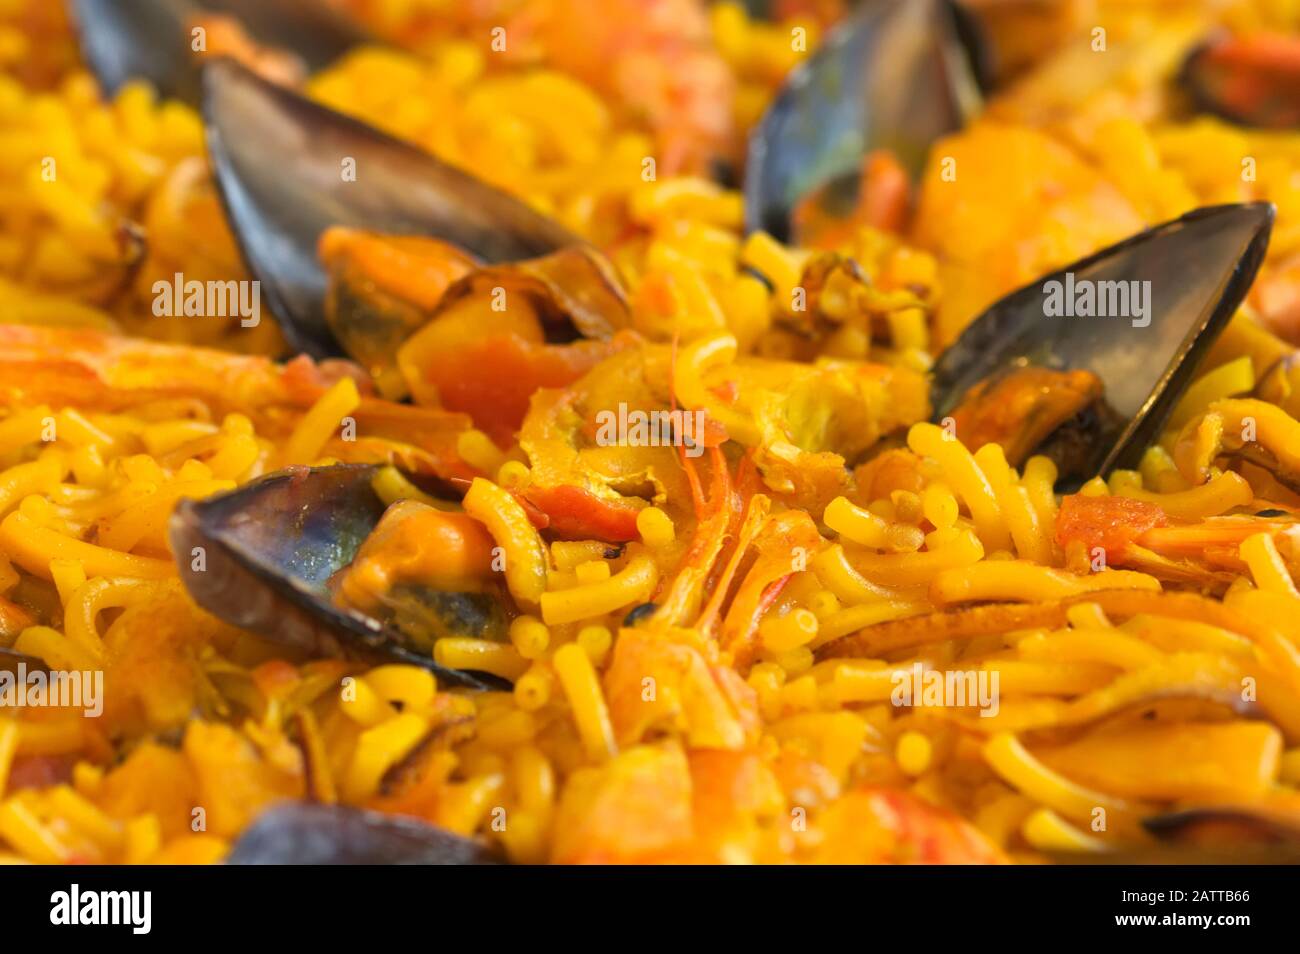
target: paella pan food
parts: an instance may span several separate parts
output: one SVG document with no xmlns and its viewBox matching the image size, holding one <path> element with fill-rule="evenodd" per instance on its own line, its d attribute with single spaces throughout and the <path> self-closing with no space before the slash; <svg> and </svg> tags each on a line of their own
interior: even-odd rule
<svg viewBox="0 0 1300 954">
<path fill-rule="evenodd" d="M 425 861 L 547 863 L 1003 863 L 1169 857 L 1294 858 L 1300 835 L 1300 4 L 1274 0 L 866 0 L 859 3 L 535 0 L 289 3 L 285 0 L 7 0 L 0 7 L 0 860 L 19 862 Z"/>
</svg>

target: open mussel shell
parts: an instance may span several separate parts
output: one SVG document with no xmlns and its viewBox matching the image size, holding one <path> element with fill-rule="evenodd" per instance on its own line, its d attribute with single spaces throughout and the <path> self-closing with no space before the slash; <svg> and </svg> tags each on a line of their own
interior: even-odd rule
<svg viewBox="0 0 1300 954">
<path fill-rule="evenodd" d="M 171 519 L 170 538 L 183 583 L 196 603 L 222 620 L 258 634 L 275 643 L 320 656 L 373 657 L 418 665 L 433 672 L 442 684 L 478 689 L 509 687 L 507 682 L 489 674 L 470 673 L 444 668 L 410 644 L 400 631 L 368 616 L 333 603 L 327 584 L 331 576 L 349 564 L 386 509 L 371 487 L 376 468 L 371 465 L 338 465 L 318 468 L 297 467 L 267 475 L 229 493 L 199 501 L 181 501 Z"/>
<path fill-rule="evenodd" d="M 250 39 L 261 45 L 277 47 L 295 55 L 310 72 L 321 69 L 353 47 L 370 41 L 363 29 L 328 4 L 315 0 L 73 0 L 82 53 L 104 90 L 111 95 L 133 78 L 149 81 L 162 95 L 198 105 L 201 90 L 200 75 L 203 54 L 194 50 L 193 24 L 198 17 L 215 14 L 230 16 L 238 22 Z"/>
<path fill-rule="evenodd" d="M 1142 826 L 1159 841 L 1158 848 L 1183 854 L 1197 853 L 1208 856 L 1205 862 L 1300 864 L 1300 818 L 1293 812 L 1286 812 L 1260 807 L 1226 805 L 1177 810 L 1143 819 Z M 1175 860 L 1202 862 L 1174 854 Z"/>
<path fill-rule="evenodd" d="M 1226 837 L 1233 841 L 1243 840 L 1272 843 L 1288 843 L 1300 850 L 1300 818 L 1293 814 L 1231 806 L 1180 810 L 1143 819 L 1143 827 L 1156 837 L 1167 840 L 1214 839 Z"/>
<path fill-rule="evenodd" d="M 830 33 L 819 50 L 792 73 L 750 138 L 744 191 L 746 230 L 763 229 L 783 241 L 790 237 L 790 214 L 797 201 L 816 187 L 856 174 L 864 154 L 876 148 L 889 149 L 914 177 L 919 177 L 932 142 L 961 128 L 980 109 L 979 65 L 986 57 L 972 21 L 947 0 L 866 0 L 847 21 Z"/>
<path fill-rule="evenodd" d="M 1183 63 L 1177 80 L 1197 109 L 1241 126 L 1280 130 L 1300 128 L 1300 38 L 1262 32 L 1238 37 L 1224 32 L 1212 35 L 1193 49 Z"/>
<path fill-rule="evenodd" d="M 1092 442 L 1089 457 L 1078 464 L 1081 478 L 1137 465 L 1144 448 L 1153 442 L 1206 352 L 1243 300 L 1265 255 L 1275 211 L 1268 202 L 1204 207 L 1114 245 L 1008 295 L 979 315 L 934 365 L 931 397 L 936 421 L 942 421 L 976 384 L 1024 365 L 1088 370 L 1100 377 L 1108 410 L 1122 423 Z M 1080 316 L 1082 297 L 1091 289 L 1094 313 L 1104 298 L 1111 316 Z M 1128 301 L 1128 309 L 1109 306 Z M 1058 316 L 1061 307 L 1074 317 Z"/>
<path fill-rule="evenodd" d="M 229 60 L 212 63 L 205 71 L 203 112 L 211 161 L 224 206 L 246 262 L 293 347 L 318 357 L 342 354 L 324 319 L 327 277 L 318 259 L 318 240 L 328 226 L 341 225 L 389 234 L 430 236 L 456 245 L 488 264 L 534 258 L 581 241 L 568 230 L 509 195 L 419 149 L 271 83 Z"/>
<path fill-rule="evenodd" d="M 437 865 L 496 864 L 501 859 L 480 841 L 465 838 L 413 818 L 392 816 L 345 806 L 295 802 L 272 806 L 241 834 L 225 861 L 237 865 L 341 865 L 364 864 Z"/>
</svg>

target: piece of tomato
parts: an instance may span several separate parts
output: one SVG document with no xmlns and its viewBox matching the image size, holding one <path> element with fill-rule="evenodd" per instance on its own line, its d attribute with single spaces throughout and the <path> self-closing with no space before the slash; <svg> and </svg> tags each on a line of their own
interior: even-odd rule
<svg viewBox="0 0 1300 954">
<path fill-rule="evenodd" d="M 1101 547 L 1112 559 L 1121 557 L 1128 546 L 1142 534 L 1155 527 L 1169 526 L 1168 517 L 1157 504 L 1116 496 L 1090 496 L 1075 494 L 1064 497 L 1056 521 L 1056 542 L 1064 551 L 1073 543 L 1082 543 L 1088 552 Z"/>
<path fill-rule="evenodd" d="M 627 504 L 607 501 L 584 489 L 569 485 L 559 485 L 551 487 L 530 486 L 524 493 L 525 500 L 548 518 L 546 526 L 557 538 L 573 540 L 600 540 L 613 543 L 621 543 L 637 539 L 639 535 L 636 524 L 638 508 Z"/>
</svg>

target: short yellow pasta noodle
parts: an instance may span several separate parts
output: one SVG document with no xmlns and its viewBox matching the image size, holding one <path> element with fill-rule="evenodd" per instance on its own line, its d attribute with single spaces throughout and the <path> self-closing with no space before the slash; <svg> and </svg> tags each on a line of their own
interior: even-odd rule
<svg viewBox="0 0 1300 954">
<path fill-rule="evenodd" d="M 322 394 L 297 424 L 280 452 L 280 459 L 283 464 L 310 464 L 319 459 L 323 449 L 339 428 L 343 426 L 343 418 L 355 411 L 360 405 L 361 398 L 355 382 L 349 377 L 344 377 Z"/>
<path fill-rule="evenodd" d="M 978 450 L 974 456 L 993 488 L 1019 556 L 1041 563 L 1050 563 L 1052 542 L 1045 533 L 1027 489 L 1017 482 L 999 445 L 988 444 Z"/>
<path fill-rule="evenodd" d="M 175 575 L 175 566 L 171 561 L 131 555 L 84 542 L 55 531 L 39 527 L 23 514 L 15 512 L 8 515 L 0 524 L 0 545 L 15 562 L 29 572 L 48 580 L 52 578 L 49 567 L 50 559 L 61 558 L 80 562 L 88 576 L 123 577 L 143 579 L 162 579 Z"/>
<path fill-rule="evenodd" d="M 102 659 L 104 652 L 103 643 L 97 627 L 97 616 L 106 609 L 127 607 L 157 597 L 158 584 L 137 580 L 118 580 L 96 577 L 89 580 L 75 590 L 65 608 L 64 628 L 68 638 L 84 649 Z"/>
<path fill-rule="evenodd" d="M 821 551 L 812 561 L 812 569 L 822 584 L 842 603 L 853 604 L 883 600 L 891 596 L 890 592 L 866 579 L 851 565 L 841 544 L 835 544 Z"/>
<path fill-rule="evenodd" d="M 436 641 L 434 645 L 434 659 L 441 665 L 455 669 L 481 670 L 513 681 L 529 669 L 529 661 L 523 658 L 512 645 L 481 639 L 466 637 L 446 637 Z"/>
<path fill-rule="evenodd" d="M 1248 505 L 1255 495 L 1249 483 L 1240 475 L 1229 470 L 1219 474 L 1206 483 L 1186 490 L 1163 494 L 1134 488 L 1122 488 L 1116 495 L 1156 504 L 1172 517 L 1188 520 L 1199 520 L 1226 513 L 1234 508 Z"/>
<path fill-rule="evenodd" d="M 983 558 L 985 552 L 979 538 L 968 530 L 958 530 L 944 546 L 920 552 L 895 554 L 847 553 L 849 563 L 864 577 L 874 583 L 886 586 L 915 586 L 927 584 L 941 571 L 959 568 L 970 568 Z"/>
<path fill-rule="evenodd" d="M 580 646 L 571 642 L 559 648 L 552 659 L 555 671 L 572 709 L 575 722 L 589 758 L 599 761 L 609 757 L 617 752 L 611 721 L 602 690 L 589 658 Z"/>
<path fill-rule="evenodd" d="M 941 482 L 934 482 L 926 486 L 922 494 L 922 507 L 925 518 L 937 529 L 945 529 L 954 525 L 959 515 L 959 505 L 950 488 Z"/>
<path fill-rule="evenodd" d="M 547 626 L 535 617 L 525 614 L 514 619 L 509 625 L 509 635 L 512 643 L 522 657 L 532 660 L 541 657 L 546 651 L 550 643 L 551 635 Z"/>
<path fill-rule="evenodd" d="M 623 570 L 603 582 L 576 586 L 565 590 L 543 593 L 540 598 L 542 620 L 549 625 L 570 623 L 605 615 L 623 607 L 643 602 L 649 599 L 658 581 L 658 570 L 652 558 L 644 552 L 631 558 Z"/>
<path fill-rule="evenodd" d="M 1041 851 L 1079 852 L 1101 852 L 1107 850 L 1106 843 L 1070 824 L 1050 809 L 1040 808 L 1029 815 L 1023 822 L 1020 830 L 1026 841 L 1035 848 Z"/>
<path fill-rule="evenodd" d="M 28 410 L 17 412 L 0 423 L 0 457 L 5 457 L 26 446 L 40 442 L 51 435 L 50 424 L 54 423 L 57 429 L 57 423 L 49 406 L 39 406 Z M 53 430 L 54 436 L 57 436 L 57 430 Z"/>
<path fill-rule="evenodd" d="M 1017 652 L 1024 658 L 1068 662 L 1100 662 L 1127 670 L 1159 663 L 1163 654 L 1143 641 L 1114 629 L 1076 628 L 1023 640 L 1017 644 Z"/>
<path fill-rule="evenodd" d="M 931 609 L 928 603 L 906 600 L 882 600 L 843 608 L 820 622 L 818 632 L 809 644 L 814 649 L 830 641 L 855 632 L 868 626 L 921 614 Z"/>
<path fill-rule="evenodd" d="M 916 453 L 937 461 L 957 494 L 965 503 L 971 514 L 981 540 L 992 550 L 1008 549 L 1011 541 L 993 488 L 970 452 L 961 442 L 936 425 L 922 422 L 911 426 L 907 439 L 909 447 Z"/>
<path fill-rule="evenodd" d="M 731 438 L 745 445 L 758 444 L 760 437 L 758 428 L 750 418 L 714 398 L 704 383 L 704 374 L 709 368 L 730 363 L 736 357 L 737 343 L 733 335 L 724 334 L 701 339 L 683 347 L 677 357 L 674 369 L 673 380 L 676 396 L 685 408 L 707 410 L 710 416 L 723 424 Z"/>
<path fill-rule="evenodd" d="M 488 480 L 475 478 L 463 500 L 464 511 L 481 521 L 504 552 L 506 585 L 511 594 L 525 608 L 536 608 L 547 587 L 547 559 L 545 546 L 522 506 L 511 494 Z"/>
<path fill-rule="evenodd" d="M 999 560 L 983 562 L 956 570 L 941 572 L 935 576 L 929 590 L 930 597 L 936 604 L 943 605 L 978 600 L 1016 600 L 1031 601 L 1059 599 L 1099 590 L 1122 589 L 1161 590 L 1160 582 L 1149 575 L 1133 571 L 1107 570 L 1087 576 L 1079 576 L 1068 572 L 1023 561 Z"/>
<path fill-rule="evenodd" d="M 880 549 L 886 547 L 888 542 L 888 525 L 885 520 L 869 511 L 855 505 L 843 496 L 834 499 L 826 506 L 823 516 L 823 522 L 842 537 L 865 547 Z"/>
<path fill-rule="evenodd" d="M 1256 584 L 1260 589 L 1295 596 L 1299 596 L 1291 576 L 1275 545 L 1271 535 L 1264 533 L 1258 533 L 1247 538 L 1240 544 L 1240 555 L 1247 564 Z"/>
<path fill-rule="evenodd" d="M 760 627 L 760 636 L 765 650 L 772 654 L 782 654 L 808 644 L 816 637 L 818 630 L 818 618 L 808 609 L 795 609 L 783 615 L 765 618 Z"/>
<path fill-rule="evenodd" d="M 48 491 L 61 481 L 68 471 L 68 461 L 66 455 L 57 451 L 44 454 L 37 460 L 16 465 L 0 473 L 0 516 L 29 495 Z"/>
<path fill-rule="evenodd" d="M 984 758 L 993 770 L 1010 785 L 1036 801 L 1077 822 L 1090 823 L 1095 810 L 1101 808 L 1119 817 L 1133 817 L 1134 807 L 1131 803 L 1096 792 L 1072 782 L 1053 771 L 1032 756 L 1013 734 L 1003 732 L 995 735 L 986 742 L 983 749 Z"/>
<path fill-rule="evenodd" d="M 428 719 L 414 713 L 402 713 L 361 733 L 343 784 L 344 795 L 351 801 L 361 801 L 375 793 L 385 772 L 411 751 L 428 732 Z"/>
</svg>

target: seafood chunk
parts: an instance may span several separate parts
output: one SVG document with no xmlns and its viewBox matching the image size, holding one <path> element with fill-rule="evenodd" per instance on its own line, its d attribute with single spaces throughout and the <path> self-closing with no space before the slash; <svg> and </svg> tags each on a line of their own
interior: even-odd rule
<svg viewBox="0 0 1300 954">
<path fill-rule="evenodd" d="M 972 389 L 1011 370 L 1032 365 L 1062 371 L 1073 368 L 1093 373 L 1104 387 L 1106 402 L 1125 423 L 1080 448 L 1070 476 L 1078 478 L 1136 465 L 1143 449 L 1154 441 L 1202 357 L 1242 301 L 1262 261 L 1275 215 L 1271 204 L 1259 203 L 1202 208 L 1110 247 L 1001 299 L 975 320 L 935 363 L 932 391 L 936 422 L 952 416 Z M 956 437 L 971 443 L 970 436 L 959 431 Z"/>
<path fill-rule="evenodd" d="M 267 809 L 240 837 L 225 860 L 227 864 L 246 865 L 271 864 L 280 865 L 407 864 L 411 865 L 490 864 L 499 861 L 481 842 L 459 836 L 414 819 L 341 806 L 292 802 Z"/>
<path fill-rule="evenodd" d="M 1180 79 L 1198 107 L 1237 124 L 1269 129 L 1286 130 L 1300 128 L 1300 38 L 1263 32 L 1236 36 L 1220 35 L 1211 38 L 1197 48 L 1186 60 Z"/>
<path fill-rule="evenodd" d="M 334 225 L 394 234 L 437 237 L 488 264 L 532 258 L 581 242 L 577 237 L 516 199 L 414 147 L 266 81 L 234 61 L 211 63 L 204 75 L 204 115 L 211 161 L 227 213 L 251 273 L 257 278 L 291 345 L 316 357 L 341 353 L 325 317 L 327 277 L 317 255 L 321 235 Z M 292 156 L 293 176 L 282 174 L 287 155 Z"/>
<path fill-rule="evenodd" d="M 325 67 L 349 49 L 368 41 L 364 31 L 332 5 L 314 0 L 130 0 L 75 0 L 73 5 L 84 55 L 104 90 L 111 94 L 132 79 L 146 79 L 165 96 L 196 104 L 199 100 L 201 57 L 209 53 L 218 55 L 232 50 L 218 41 L 196 52 L 193 30 L 199 26 L 239 33 L 241 45 L 253 44 L 273 48 L 275 57 L 300 61 L 309 72 Z"/>
<path fill-rule="evenodd" d="M 1062 371 L 1029 365 L 1012 369 L 975 385 L 951 414 L 955 427 L 969 446 L 977 448 L 989 443 L 1000 443 L 1010 464 L 1017 467 L 1054 432 L 1098 403 L 1102 398 L 1102 385 L 1098 376 L 1087 370 Z M 1058 469 L 1070 470 L 1057 460 Z"/>
<path fill-rule="evenodd" d="M 371 484 L 376 468 L 365 465 L 341 465 L 314 469 L 298 467 L 266 476 L 227 494 L 198 502 L 182 501 L 173 516 L 170 529 L 171 542 L 184 583 L 195 601 L 218 617 L 287 647 L 319 655 L 381 657 L 416 664 L 433 671 L 444 684 L 473 688 L 500 687 L 500 679 L 447 669 L 431 661 L 422 640 L 359 610 L 339 605 L 329 591 L 330 578 L 352 563 L 385 511 Z M 431 612 L 466 609 L 455 601 L 426 604 Z M 476 600 L 468 605 L 481 610 Z"/>
<path fill-rule="evenodd" d="M 794 72 L 750 138 L 746 170 L 745 195 L 747 230 L 762 229 L 783 240 L 790 235 L 790 214 L 797 201 L 818 186 L 857 171 L 863 155 L 876 149 L 889 149 L 914 179 L 919 175 L 931 142 L 964 126 L 981 106 L 977 78 L 983 47 L 970 33 L 969 22 L 948 0 L 877 0 L 863 4 L 857 13 L 829 35 L 818 52 Z"/>
<path fill-rule="evenodd" d="M 337 604 L 392 623 L 409 638 L 430 650 L 435 639 L 452 635 L 505 638 L 504 598 L 492 567 L 494 541 L 483 524 L 466 514 L 444 511 L 416 500 L 402 500 L 391 505 L 362 545 L 353 561 L 330 582 Z"/>
</svg>

